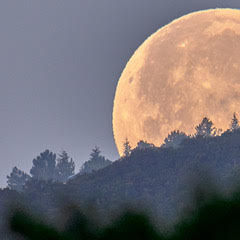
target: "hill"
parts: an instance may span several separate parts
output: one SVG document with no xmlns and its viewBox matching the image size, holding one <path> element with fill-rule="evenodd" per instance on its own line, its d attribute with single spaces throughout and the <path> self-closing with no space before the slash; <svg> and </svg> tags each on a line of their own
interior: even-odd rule
<svg viewBox="0 0 240 240">
<path fill-rule="evenodd" d="M 182 210 L 191 207 L 191 196 L 193 195 L 196 184 L 202 184 L 203 187 L 209 188 L 211 181 L 216 184 L 216 188 L 220 191 L 227 193 L 231 191 L 232 186 L 238 184 L 238 171 L 240 168 L 240 130 L 227 131 L 220 136 L 202 137 L 188 137 L 183 140 L 180 145 L 172 147 L 150 147 L 143 149 L 139 148 L 135 149 L 131 152 L 130 156 L 121 158 L 105 168 L 88 174 L 78 175 L 74 178 L 65 184 L 56 182 L 33 180 L 29 180 L 24 187 L 24 191 L 19 193 L 5 189 L 0 190 L 0 195 L 1 205 L 0 210 L 2 213 L 12 198 L 16 201 L 20 199 L 20 206 L 24 202 L 27 209 L 34 209 L 35 213 L 43 215 L 54 222 L 59 222 L 59 215 L 63 206 L 70 202 L 82 207 L 93 204 L 96 209 L 100 211 L 100 217 L 105 216 L 117 210 L 125 204 L 136 207 L 141 207 L 146 206 L 149 211 L 158 219 L 162 219 L 170 221 L 176 220 Z M 2 217 L 4 220 L 4 213 Z"/>
<path fill-rule="evenodd" d="M 152 211 L 158 215 L 173 219 L 179 211 L 187 206 L 188 201 L 195 184 L 199 183 L 208 188 L 209 175 L 214 183 L 215 181 L 220 191 L 229 191 L 230 187 L 234 180 L 240 167 L 240 131 L 233 132 L 227 131 L 220 136 L 212 137 L 198 137 L 185 139 L 178 148 L 157 148 L 135 149 L 129 157 L 122 158 L 111 165 L 103 169 L 88 175 L 79 176 L 68 183 L 67 188 L 68 196 L 72 199 L 79 199 L 81 202 L 94 201 L 101 210 L 106 211 L 112 210 L 124 203 L 140 204 L 144 204 L 149 207 Z"/>
</svg>

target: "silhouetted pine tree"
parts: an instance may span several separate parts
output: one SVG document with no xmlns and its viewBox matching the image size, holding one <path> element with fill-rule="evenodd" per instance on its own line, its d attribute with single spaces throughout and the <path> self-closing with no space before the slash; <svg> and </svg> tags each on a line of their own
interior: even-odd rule
<svg viewBox="0 0 240 240">
<path fill-rule="evenodd" d="M 215 136 L 217 131 L 215 127 L 213 127 L 213 122 L 211 120 L 206 117 L 204 117 L 202 121 L 199 125 L 195 127 L 196 131 L 196 132 L 195 136 L 202 137 L 206 137 Z"/>
<path fill-rule="evenodd" d="M 62 152 L 63 153 L 59 154 L 59 158 L 57 160 L 57 166 L 58 176 L 58 180 L 62 182 L 66 182 L 68 178 L 69 177 L 73 175 L 74 175 L 75 165 L 75 164 L 72 159 L 71 157 L 71 159 L 66 151 L 62 151 Z"/>
<path fill-rule="evenodd" d="M 236 113 L 234 113 L 233 116 L 231 123 L 230 129 L 233 131 L 237 130 L 238 128 L 239 130 L 239 122 L 237 116 L 236 118 Z"/>
<path fill-rule="evenodd" d="M 7 175 L 7 184 L 9 188 L 9 189 L 19 191 L 19 192 L 23 191 L 25 183 L 30 179 L 30 176 L 26 173 L 20 170 L 16 167 L 15 166 L 12 170 L 12 171 L 8 177 Z"/>
<path fill-rule="evenodd" d="M 96 171 L 105 167 L 111 164 L 112 162 L 101 155 L 100 156 L 101 151 L 100 151 L 99 147 L 96 146 L 92 151 L 90 155 L 89 161 L 85 162 L 81 168 L 80 171 L 82 173 L 90 173 L 94 171 Z"/>
<path fill-rule="evenodd" d="M 124 152 L 123 150 L 124 157 L 126 157 L 130 156 L 131 152 L 131 147 L 129 142 L 127 138 L 126 138 L 124 143 L 123 144 L 123 148 Z"/>
</svg>

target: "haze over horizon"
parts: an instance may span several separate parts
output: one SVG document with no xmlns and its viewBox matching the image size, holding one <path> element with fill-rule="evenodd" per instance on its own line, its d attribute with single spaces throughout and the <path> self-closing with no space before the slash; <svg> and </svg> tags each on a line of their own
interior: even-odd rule
<svg viewBox="0 0 240 240">
<path fill-rule="evenodd" d="M 126 63 L 138 46 L 151 34 L 164 25 L 181 16 L 194 11 L 219 7 L 240 8 L 239 1 L 210 1 L 205 0 L 197 3 L 187 0 L 181 2 L 152 0 L 139 3 L 138 0 L 114 2 L 109 0 L 97 1 L 75 1 L 67 2 L 59 0 L 49 1 L 44 0 L 39 2 L 17 1 L 1 1 L 0 6 L 0 27 L 1 31 L 0 58 L 0 76 L 1 80 L 0 107 L 1 116 L 0 120 L 1 132 L 2 167 L 0 173 L 0 186 L 6 186 L 6 176 L 14 166 L 28 172 L 31 167 L 33 158 L 47 148 L 57 153 L 65 149 L 74 159 L 77 171 L 82 163 L 87 160 L 91 149 L 96 145 L 100 146 L 103 155 L 112 160 L 116 160 L 118 156 L 112 133 L 112 114 L 113 100 L 117 83 L 121 73 Z"/>
</svg>

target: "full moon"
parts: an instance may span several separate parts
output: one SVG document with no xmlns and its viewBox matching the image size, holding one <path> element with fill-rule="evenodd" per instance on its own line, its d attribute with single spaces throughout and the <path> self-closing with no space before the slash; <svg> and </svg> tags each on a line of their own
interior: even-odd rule
<svg viewBox="0 0 240 240">
<path fill-rule="evenodd" d="M 211 119 L 216 127 L 225 130 L 229 127 L 234 112 L 238 113 L 240 109 L 240 10 L 228 9 L 214 9 L 192 13 L 182 17 L 161 28 L 147 39 L 136 51 L 127 64 L 119 80 L 115 95 L 113 111 L 113 129 L 115 141 L 121 156 L 123 152 L 123 142 L 127 137 L 133 149 L 139 140 L 144 140 L 159 147 L 171 131 L 179 130 L 191 135 L 195 132 L 195 128 L 205 116 Z"/>
</svg>

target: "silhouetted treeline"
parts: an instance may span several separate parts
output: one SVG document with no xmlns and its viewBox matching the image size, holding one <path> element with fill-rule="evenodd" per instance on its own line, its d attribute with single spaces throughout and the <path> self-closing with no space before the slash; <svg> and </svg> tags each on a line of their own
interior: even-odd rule
<svg viewBox="0 0 240 240">
<path fill-rule="evenodd" d="M 67 181 L 58 180 L 59 174 L 53 175 L 55 169 L 59 170 L 57 156 L 49 151 L 41 153 L 33 162 L 33 166 L 30 172 L 31 176 L 15 169 L 16 175 L 20 177 L 19 182 L 24 182 L 22 178 L 26 179 L 22 188 L 18 189 L 19 193 L 5 189 L 0 191 L 1 207 L 3 210 L 14 194 L 18 194 L 17 198 L 24 202 L 28 209 L 32 209 L 36 214 L 40 214 L 53 223 L 57 221 L 62 204 L 66 199 L 78 206 L 83 207 L 87 204 L 92 204 L 100 214 L 103 222 L 107 219 L 110 213 L 117 210 L 126 204 L 136 207 L 146 207 L 155 219 L 164 219 L 164 222 L 173 222 L 189 207 L 194 186 L 199 183 L 204 186 L 209 184 L 210 180 L 216 183 L 215 188 L 225 194 L 229 194 L 234 186 L 238 184 L 238 173 L 240 169 L 240 131 L 237 117 L 234 113 L 233 119 L 228 130 L 224 132 L 215 128 L 210 119 L 204 118 L 196 128 L 196 133 L 191 136 L 176 130 L 169 134 L 162 145 L 158 147 L 141 139 L 135 149 L 132 149 L 127 139 L 123 144 L 125 156 L 112 163 L 101 156 L 99 149 L 95 147 L 90 155 L 89 162 L 85 163 L 81 169 L 80 174 L 76 174 L 71 177 L 67 177 Z M 41 167 L 36 172 L 36 166 L 49 166 L 42 163 L 50 161 L 51 171 L 46 170 L 42 172 L 39 170 L 46 169 Z M 67 162 L 72 166 L 69 156 Z M 59 158 L 64 158 L 64 154 L 60 154 Z M 47 176 L 57 176 L 56 179 Z M 99 170 L 99 162 L 102 168 Z M 55 166 L 53 163 L 55 158 Z"/>
<path fill-rule="evenodd" d="M 7 177 L 7 184 L 9 189 L 19 191 L 19 192 L 24 191 L 28 184 L 28 182 L 32 182 L 32 180 L 44 181 L 51 182 L 60 182 L 64 183 L 68 181 L 67 180 L 75 177 L 75 164 L 72 158 L 71 159 L 66 151 L 62 151 L 58 156 L 54 153 L 48 150 L 43 151 L 40 155 L 33 159 L 33 165 L 30 171 L 30 175 L 24 172 L 16 167 L 13 168 L 11 173 Z M 95 147 L 91 152 L 89 160 L 84 163 L 78 173 L 79 175 L 93 172 L 105 167 L 111 164 L 111 161 L 102 156 L 99 148 Z"/>
</svg>

